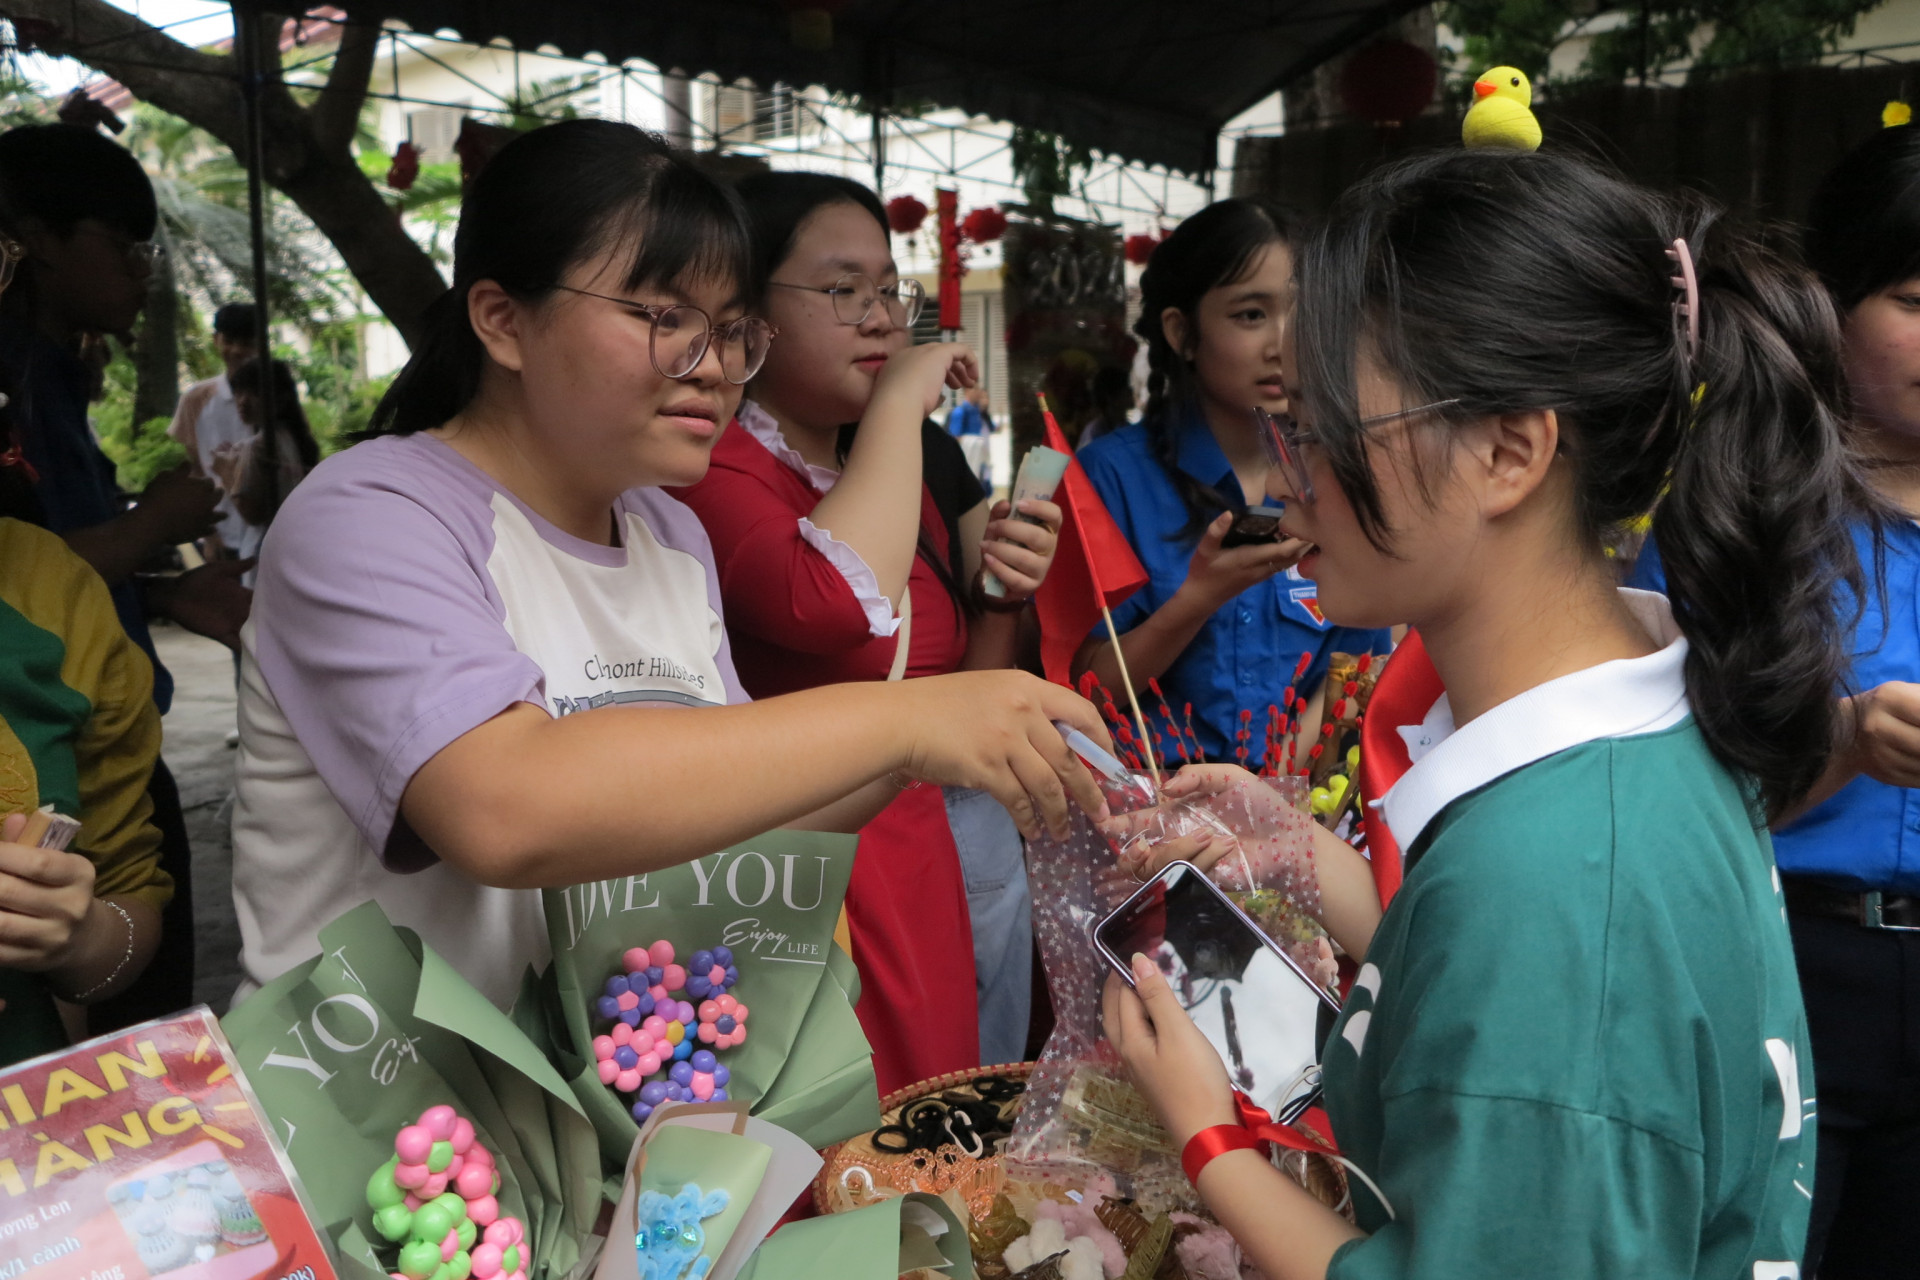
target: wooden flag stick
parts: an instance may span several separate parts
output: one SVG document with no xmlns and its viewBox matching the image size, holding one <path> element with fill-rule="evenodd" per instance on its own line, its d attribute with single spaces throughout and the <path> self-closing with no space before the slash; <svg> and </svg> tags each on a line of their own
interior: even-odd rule
<svg viewBox="0 0 1920 1280">
<path fill-rule="evenodd" d="M 1125 689 L 1141 739 L 1141 746 L 1157 790 L 1162 781 L 1161 772 L 1153 751 L 1140 703 L 1127 667 L 1123 649 L 1107 603 L 1102 595 L 1101 600 L 1102 616 L 1117 660 L 1121 681 Z"/>
<path fill-rule="evenodd" d="M 1120 678 L 1140 736 L 1140 745 L 1157 790 L 1163 778 L 1154 753 L 1140 701 L 1128 670 L 1123 648 L 1103 592 L 1095 572 L 1095 592 L 1100 601 L 1102 618 L 1116 657 Z M 1058 427 L 1044 393 L 1036 393 L 1043 416 L 1057 431 Z M 1088 557 L 1091 567 L 1091 555 L 1083 543 L 1083 551 Z"/>
</svg>

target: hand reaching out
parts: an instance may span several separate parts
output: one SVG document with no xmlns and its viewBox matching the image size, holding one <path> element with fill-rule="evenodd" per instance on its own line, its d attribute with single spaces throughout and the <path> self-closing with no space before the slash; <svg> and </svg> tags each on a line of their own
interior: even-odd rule
<svg viewBox="0 0 1920 1280">
<path fill-rule="evenodd" d="M 1270 889 L 1283 892 L 1308 914 L 1319 914 L 1319 894 L 1313 859 L 1313 822 L 1275 787 L 1236 765 L 1186 765 L 1161 787 L 1161 806 L 1115 817 L 1101 829 L 1120 845 L 1122 867 L 1144 880 L 1175 860 L 1190 862 L 1228 890 Z"/>
<path fill-rule="evenodd" d="M 1068 748 L 1054 721 L 1068 722 L 1104 746 L 1110 744 L 1103 724 L 1091 705 L 1071 691 L 1017 670 L 982 670 L 889 683 L 889 696 L 906 699 L 902 722 L 918 728 L 907 772 L 918 780 L 985 789 L 1008 810 L 1023 835 L 1032 838 L 1044 829 L 1063 839 L 1070 827 L 1070 801 L 1099 821 L 1108 817 L 1107 805 L 1091 775 Z"/>
</svg>

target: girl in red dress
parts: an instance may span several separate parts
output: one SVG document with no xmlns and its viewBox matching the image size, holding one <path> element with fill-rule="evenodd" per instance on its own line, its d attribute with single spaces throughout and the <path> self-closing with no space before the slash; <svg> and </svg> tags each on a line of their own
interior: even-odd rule
<svg viewBox="0 0 1920 1280">
<path fill-rule="evenodd" d="M 1024 522 L 988 498 L 952 438 L 925 418 L 947 389 L 977 381 L 977 358 L 962 344 L 912 345 L 911 326 L 923 300 L 918 282 L 899 278 L 883 209 L 873 192 L 845 178 L 778 172 L 741 183 L 754 234 L 753 291 L 780 336 L 714 455 L 707 478 L 678 494 L 700 515 L 714 545 L 728 630 L 743 683 L 756 698 L 849 680 L 883 680 L 1014 665 L 1022 610 L 1048 569 L 1061 516 L 1054 503 L 1023 503 Z M 863 991 L 858 1007 L 884 1092 L 939 1073 L 1021 1057 L 1026 1030 L 1031 950 L 1022 848 L 1011 821 L 991 814 L 974 793 L 923 786 L 902 791 L 864 830 L 846 905 Z M 986 571 L 1007 584 L 1004 598 L 988 598 L 979 589 Z"/>
</svg>

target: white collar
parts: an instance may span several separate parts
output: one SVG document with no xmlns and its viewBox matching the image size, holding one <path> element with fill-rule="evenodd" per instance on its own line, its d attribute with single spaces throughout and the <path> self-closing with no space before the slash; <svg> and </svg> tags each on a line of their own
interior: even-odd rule
<svg viewBox="0 0 1920 1280">
<path fill-rule="evenodd" d="M 1676 626 L 1667 599 L 1660 594 L 1622 588 L 1622 600 L 1661 649 L 1641 658 L 1609 661 L 1541 684 L 1499 705 L 1456 730 L 1445 693 L 1427 715 L 1420 729 L 1422 753 L 1379 802 L 1398 846 L 1410 850 L 1430 822 L 1454 800 L 1524 766 L 1588 742 L 1656 732 L 1677 724 L 1690 714 L 1683 673 L 1688 644 Z"/>
<path fill-rule="evenodd" d="M 743 399 L 736 415 L 740 424 L 778 460 L 796 472 L 821 494 L 829 493 L 842 474 L 838 470 L 817 466 L 806 461 L 784 438 L 777 422 L 768 412 L 751 400 Z"/>
</svg>

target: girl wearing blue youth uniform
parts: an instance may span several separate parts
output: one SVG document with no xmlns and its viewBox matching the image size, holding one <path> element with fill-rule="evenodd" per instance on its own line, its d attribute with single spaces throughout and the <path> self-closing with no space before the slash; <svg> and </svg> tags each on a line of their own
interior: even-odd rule
<svg viewBox="0 0 1920 1280">
<path fill-rule="evenodd" d="M 1320 611 L 1317 585 L 1293 569 L 1306 544 L 1289 540 L 1222 546 L 1233 520 L 1250 505 L 1266 502 L 1268 464 L 1255 432 L 1254 409 L 1286 410 L 1279 351 L 1292 296 L 1291 225 L 1284 212 L 1262 200 L 1231 198 L 1197 213 L 1158 246 L 1141 280 L 1142 312 L 1134 330 L 1148 345 L 1150 399 L 1141 421 L 1101 437 L 1077 454 L 1097 492 L 1150 575 L 1147 585 L 1112 610 L 1131 676 L 1138 682 L 1158 677 L 1176 716 L 1190 703 L 1194 731 L 1208 760 L 1233 761 L 1243 712 L 1251 712 L 1248 766 L 1262 765 L 1269 706 L 1281 706 L 1301 654 L 1311 657 L 1297 691 L 1315 701 L 1332 653 L 1383 652 L 1389 647 L 1387 631 L 1334 627 Z M 1084 644 L 1075 667 L 1093 671 L 1110 689 L 1122 688 L 1117 660 L 1103 624 Z M 1320 717 L 1316 702 L 1302 736 Z"/>
<path fill-rule="evenodd" d="M 1876 1280 L 1914 1275 L 1913 1223 L 1920 1218 L 1920 1035 L 1914 1034 L 1920 1001 L 1920 659 L 1920 378 L 1920 129 L 1907 126 L 1881 130 L 1841 161 L 1823 182 L 1811 207 L 1804 249 L 1844 315 L 1846 370 L 1855 405 L 1849 440 L 1866 459 L 1873 494 L 1891 507 L 1885 521 L 1857 518 L 1853 534 L 1862 560 L 1871 563 L 1877 523 L 1881 540 L 1878 579 L 1862 598 L 1852 637 L 1852 663 L 1843 701 L 1856 725 L 1808 798 L 1774 833 L 1808 1020 L 1820 1097 L 1818 1167 L 1805 1267 L 1825 1280 Z M 1651 543 L 1635 565 L 1633 585 L 1665 589 L 1660 549 Z"/>
</svg>

